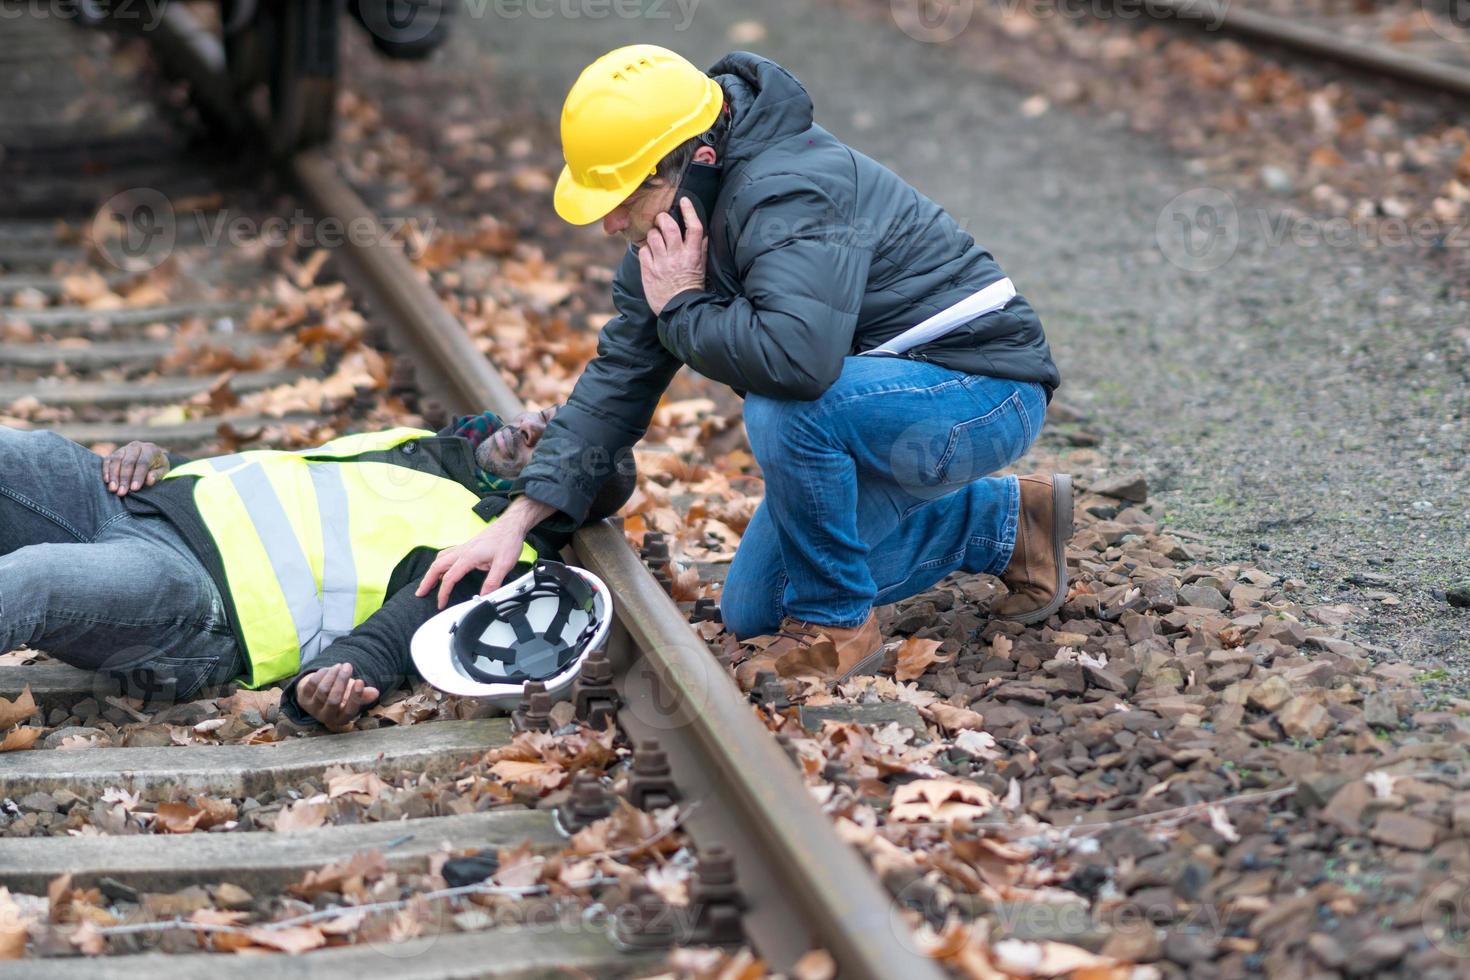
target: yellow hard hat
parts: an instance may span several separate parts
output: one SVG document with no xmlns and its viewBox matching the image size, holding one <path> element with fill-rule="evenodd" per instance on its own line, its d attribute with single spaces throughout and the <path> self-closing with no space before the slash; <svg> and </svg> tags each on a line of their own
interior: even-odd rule
<svg viewBox="0 0 1470 980">
<path fill-rule="evenodd" d="M 583 225 L 598 221 L 624 201 L 654 172 L 659 161 L 678 146 L 712 127 L 723 107 L 723 93 L 719 84 L 677 53 L 656 45 L 640 44 L 616 49 L 600 58 L 583 71 L 565 100 L 561 123 L 563 150 L 566 163 L 555 188 L 554 203 L 557 213 L 570 224 Z"/>
</svg>

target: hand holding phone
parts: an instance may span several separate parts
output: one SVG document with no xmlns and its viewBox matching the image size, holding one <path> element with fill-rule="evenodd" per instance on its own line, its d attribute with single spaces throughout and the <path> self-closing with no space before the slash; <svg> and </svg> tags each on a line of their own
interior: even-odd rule
<svg viewBox="0 0 1470 980">
<path fill-rule="evenodd" d="M 682 232 L 686 231 L 680 200 L 687 196 L 693 203 L 701 225 L 708 231 L 709 219 L 719 192 L 722 170 L 721 166 L 691 161 L 683 171 L 670 213 Z"/>
</svg>

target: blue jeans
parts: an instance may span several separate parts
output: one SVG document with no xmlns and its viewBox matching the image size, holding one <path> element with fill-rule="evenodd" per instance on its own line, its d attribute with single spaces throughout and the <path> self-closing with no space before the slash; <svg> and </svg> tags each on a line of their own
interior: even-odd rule
<svg viewBox="0 0 1470 980">
<path fill-rule="evenodd" d="M 739 638 L 772 633 L 785 616 L 836 627 L 860 626 L 873 607 L 920 593 L 954 570 L 999 574 L 1008 566 L 1014 548 L 1020 491 L 1015 476 L 986 477 L 1022 456 L 1038 435 L 1045 416 L 1045 393 L 1039 384 L 968 375 L 925 362 L 886 356 L 847 357 L 840 378 L 820 397 L 811 401 L 784 401 L 750 394 L 745 400 L 744 417 L 751 448 L 765 475 L 765 497 L 744 534 L 726 580 L 720 605 L 726 626 Z"/>
<path fill-rule="evenodd" d="M 243 659 L 227 620 L 223 599 L 211 575 L 166 518 L 129 513 L 121 499 L 108 492 L 101 478 L 101 457 L 53 433 L 21 431 L 0 427 L 0 652 L 23 645 L 46 652 L 74 666 L 99 672 L 99 694 L 124 693 L 156 705 L 193 698 L 201 689 L 221 684 L 243 672 Z"/>
</svg>

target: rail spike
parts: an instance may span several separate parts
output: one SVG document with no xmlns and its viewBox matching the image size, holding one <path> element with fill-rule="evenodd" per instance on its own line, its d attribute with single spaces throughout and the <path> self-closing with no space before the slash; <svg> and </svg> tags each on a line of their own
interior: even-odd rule
<svg viewBox="0 0 1470 980">
<path fill-rule="evenodd" d="M 552 701 L 544 683 L 539 681 L 527 681 L 523 687 L 521 699 L 512 713 L 512 721 L 519 731 L 547 731 L 551 728 L 550 715 Z"/>
<path fill-rule="evenodd" d="M 575 717 L 594 729 L 604 728 L 615 716 L 621 702 L 613 685 L 613 667 L 604 650 L 599 650 L 591 654 L 583 664 L 571 692 Z"/>
<path fill-rule="evenodd" d="M 745 940 L 742 918 L 744 903 L 738 889 L 734 857 L 727 848 L 718 843 L 700 850 L 694 875 L 689 886 L 690 905 L 696 914 L 688 940 L 696 944 L 715 945 L 737 945 Z"/>
<path fill-rule="evenodd" d="M 630 803 L 642 810 L 661 809 L 676 804 L 679 799 L 679 793 L 674 783 L 668 759 L 657 740 L 645 740 L 638 743 L 634 753 L 632 772 L 627 782 L 626 793 Z"/>
</svg>

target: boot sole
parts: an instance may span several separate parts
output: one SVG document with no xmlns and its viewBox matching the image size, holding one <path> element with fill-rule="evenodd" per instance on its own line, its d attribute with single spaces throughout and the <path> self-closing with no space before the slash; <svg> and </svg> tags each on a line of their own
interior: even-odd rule
<svg viewBox="0 0 1470 980">
<path fill-rule="evenodd" d="M 1056 593 L 1046 605 L 1027 613 L 1009 618 L 1023 625 L 1029 625 L 1047 619 L 1061 607 L 1065 600 L 1068 589 L 1068 582 L 1066 562 L 1066 546 L 1073 533 L 1073 509 L 1072 486 L 1070 474 L 1054 474 L 1052 484 L 1054 512 L 1056 516 L 1056 526 L 1053 536 L 1054 559 L 1058 570 L 1058 584 Z"/>
</svg>

